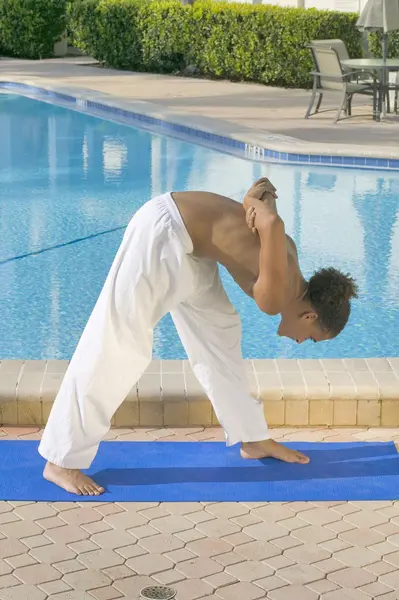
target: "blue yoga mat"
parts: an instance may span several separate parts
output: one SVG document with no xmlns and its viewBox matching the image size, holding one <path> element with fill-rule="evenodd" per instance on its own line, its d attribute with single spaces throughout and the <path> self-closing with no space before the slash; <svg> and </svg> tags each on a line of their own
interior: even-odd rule
<svg viewBox="0 0 399 600">
<path fill-rule="evenodd" d="M 88 474 L 108 490 L 103 496 L 86 498 L 90 501 L 205 501 L 254 501 L 332 501 L 399 500 L 399 456 L 393 443 L 298 443 L 286 445 L 308 454 L 311 460 L 309 465 L 288 464 L 272 459 L 249 461 L 241 459 L 238 446 L 228 448 L 221 442 L 107 442 L 101 444 L 99 452 Z M 77 498 L 41 479 L 44 462 L 37 451 L 38 443 L 29 441 L 0 441 L 0 501 L 71 501 Z"/>
</svg>

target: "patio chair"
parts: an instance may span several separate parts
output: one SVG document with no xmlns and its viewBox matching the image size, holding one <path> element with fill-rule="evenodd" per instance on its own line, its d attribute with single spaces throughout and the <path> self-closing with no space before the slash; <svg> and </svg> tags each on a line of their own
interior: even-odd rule
<svg viewBox="0 0 399 600">
<path fill-rule="evenodd" d="M 313 88 L 310 103 L 305 116 L 306 119 L 319 111 L 323 98 L 324 92 L 335 92 L 340 94 L 340 101 L 336 116 L 334 123 L 337 123 L 343 110 L 349 117 L 352 113 L 352 99 L 355 94 L 369 95 L 373 97 L 373 113 L 375 112 L 376 106 L 376 90 L 375 79 L 371 73 L 367 74 L 372 78 L 370 82 L 357 83 L 353 82 L 353 77 L 361 73 L 364 74 L 364 71 L 355 71 L 347 72 L 343 71 L 337 51 L 333 48 L 318 44 L 312 44 L 308 46 L 312 53 L 315 69 L 311 74 L 313 77 Z M 317 95 L 319 96 L 314 113 L 312 111 Z"/>
</svg>

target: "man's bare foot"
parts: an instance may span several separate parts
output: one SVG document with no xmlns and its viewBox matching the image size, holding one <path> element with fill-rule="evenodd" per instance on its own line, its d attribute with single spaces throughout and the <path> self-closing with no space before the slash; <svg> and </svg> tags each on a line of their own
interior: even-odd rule
<svg viewBox="0 0 399 600">
<path fill-rule="evenodd" d="M 70 493 L 79 495 L 92 496 L 97 496 L 104 493 L 104 488 L 96 484 L 93 480 L 76 469 L 66 469 L 47 462 L 42 476 L 48 481 L 55 484 Z"/>
<path fill-rule="evenodd" d="M 257 442 L 242 443 L 241 450 L 241 457 L 247 459 L 258 459 L 270 457 L 289 463 L 295 463 L 306 464 L 310 462 L 309 458 L 296 450 L 292 450 L 269 438 L 268 440 Z"/>
</svg>

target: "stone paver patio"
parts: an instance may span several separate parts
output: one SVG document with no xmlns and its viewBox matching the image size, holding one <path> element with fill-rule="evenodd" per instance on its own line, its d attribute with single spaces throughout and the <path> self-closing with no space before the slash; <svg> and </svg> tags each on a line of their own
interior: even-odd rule
<svg viewBox="0 0 399 600">
<path fill-rule="evenodd" d="M 0 502 L 0 600 L 115 600 L 122 597 L 135 600 L 144 586 L 154 584 L 172 585 L 178 592 L 177 600 L 203 600 L 210 598 L 225 600 L 371 600 L 397 600 L 399 584 L 399 502 L 265 503 L 64 503 Z M 273 431 L 273 437 L 281 441 L 320 441 L 399 440 L 399 429 L 338 429 L 316 428 L 305 430 L 281 428 Z M 167 429 L 111 430 L 107 440 L 216 441 L 224 438 L 219 428 Z M 38 429 L 2 428 L 1 439 L 39 439 L 41 434 Z"/>
</svg>

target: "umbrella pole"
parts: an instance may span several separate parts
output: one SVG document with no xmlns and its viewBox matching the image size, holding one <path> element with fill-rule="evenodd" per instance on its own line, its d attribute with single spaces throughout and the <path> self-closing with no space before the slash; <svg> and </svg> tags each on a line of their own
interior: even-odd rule
<svg viewBox="0 0 399 600">
<path fill-rule="evenodd" d="M 387 79 L 389 76 L 387 69 L 383 69 L 381 74 L 382 78 L 382 89 L 383 93 L 382 104 L 382 116 L 386 118 L 386 94 L 390 92 L 387 89 Z M 383 61 L 386 62 L 388 57 L 388 34 L 383 32 L 382 39 L 382 51 Z"/>
</svg>

